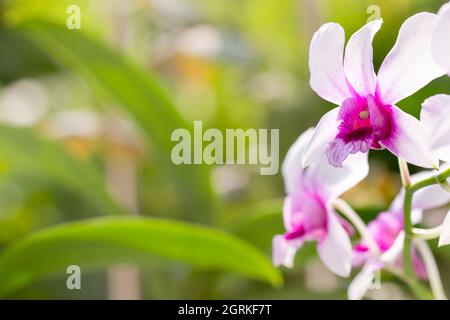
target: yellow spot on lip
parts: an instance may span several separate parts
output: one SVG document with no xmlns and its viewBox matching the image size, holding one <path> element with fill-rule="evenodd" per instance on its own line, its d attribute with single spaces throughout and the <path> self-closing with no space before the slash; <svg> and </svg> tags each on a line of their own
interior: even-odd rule
<svg viewBox="0 0 450 320">
<path fill-rule="evenodd" d="M 361 111 L 359 114 L 359 118 L 362 119 L 368 119 L 369 117 L 369 112 L 367 111 Z"/>
</svg>

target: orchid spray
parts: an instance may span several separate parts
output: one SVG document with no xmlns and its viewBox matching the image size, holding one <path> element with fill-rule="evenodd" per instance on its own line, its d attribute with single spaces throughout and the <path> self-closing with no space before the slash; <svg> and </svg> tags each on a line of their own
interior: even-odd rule
<svg viewBox="0 0 450 320">
<path fill-rule="evenodd" d="M 382 24 L 382 19 L 371 21 L 351 36 L 344 50 L 345 35 L 342 27 L 335 23 L 327 23 L 316 32 L 311 41 L 309 63 L 311 76 L 310 85 L 320 97 L 339 106 L 324 115 L 315 127 L 302 134 L 287 153 L 282 168 L 286 192 L 283 215 L 286 232 L 273 238 L 273 261 L 275 265 L 293 266 L 295 253 L 308 241 L 315 241 L 320 260 L 334 273 L 343 277 L 350 276 L 352 267 L 363 267 L 350 283 L 348 294 L 350 299 L 363 299 L 377 271 L 384 270 L 392 273 L 407 284 L 418 298 L 446 299 L 436 262 L 426 240 L 439 239 L 439 246 L 450 244 L 450 211 L 440 226 L 428 230 L 416 227 L 428 210 L 450 204 L 450 95 L 441 94 L 428 98 L 423 104 L 419 120 L 394 105 L 399 101 L 413 94 L 433 80 L 450 72 L 450 50 L 448 38 L 450 34 L 450 3 L 443 6 L 438 14 L 419 13 L 406 20 L 401 27 L 395 44 L 376 74 L 372 62 L 373 54 L 372 41 Z M 339 197 L 366 177 L 369 172 L 368 152 L 372 150 L 386 149 L 398 157 L 402 188 L 390 207 L 366 225 L 355 210 Z M 410 176 L 408 163 L 424 168 L 433 169 Z M 351 242 L 357 232 L 360 237 Z"/>
</svg>

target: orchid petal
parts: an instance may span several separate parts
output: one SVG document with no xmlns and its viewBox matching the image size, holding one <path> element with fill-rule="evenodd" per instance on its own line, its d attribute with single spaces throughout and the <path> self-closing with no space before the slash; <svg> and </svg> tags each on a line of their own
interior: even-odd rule
<svg viewBox="0 0 450 320">
<path fill-rule="evenodd" d="M 421 123 L 417 119 L 401 110 L 397 106 L 392 106 L 392 118 L 393 120 L 390 137 L 380 141 L 380 144 L 386 148 L 398 157 L 412 164 L 422 167 L 429 168 L 433 168 L 437 167 L 438 160 L 434 159 L 428 147 L 428 143 L 426 137 L 426 132 Z"/>
<path fill-rule="evenodd" d="M 441 226 L 441 228 L 439 240 L 438 244 L 439 248 L 441 246 L 450 244 L 450 211 L 449 211 L 446 216 Z"/>
<path fill-rule="evenodd" d="M 303 152 L 305 147 L 311 138 L 314 131 L 314 128 L 308 128 L 305 132 L 301 134 L 288 151 L 282 165 L 282 172 L 285 184 L 285 191 L 289 194 L 295 191 L 298 186 L 302 168 L 302 162 Z"/>
<path fill-rule="evenodd" d="M 423 211 L 419 209 L 413 209 L 411 212 L 411 224 L 414 225 L 419 223 L 422 222 L 423 218 Z"/>
<path fill-rule="evenodd" d="M 291 196 L 287 196 L 286 198 L 285 196 L 283 207 L 283 220 L 284 226 L 287 231 L 291 231 L 292 227 L 291 218 L 292 220 L 292 200 Z"/>
<path fill-rule="evenodd" d="M 412 205 L 413 209 L 428 210 L 438 208 L 447 204 L 450 202 L 450 193 L 446 191 L 439 185 L 433 185 L 422 189 L 414 193 Z"/>
<path fill-rule="evenodd" d="M 326 267 L 336 274 L 343 277 L 349 277 L 351 270 L 352 248 L 349 237 L 344 228 L 340 223 L 335 212 L 329 210 L 327 214 L 328 215 L 327 236 L 317 246 L 319 256 Z"/>
<path fill-rule="evenodd" d="M 450 29 L 450 3 L 446 3 L 440 10 L 438 14 L 438 20 L 436 26 L 435 31 L 432 42 L 433 55 L 437 62 L 448 72 L 450 72 L 450 43 L 449 39 Z"/>
<path fill-rule="evenodd" d="M 362 269 L 359 274 L 355 276 L 350 285 L 348 289 L 348 296 L 349 300 L 361 300 L 365 295 L 370 288 L 372 284 L 375 277 L 375 272 L 380 271 L 380 266 L 372 261 L 366 264 Z"/>
<path fill-rule="evenodd" d="M 428 137 L 430 140 L 430 144 L 434 150 L 440 147 L 448 145 L 450 149 L 450 126 L 447 124 L 450 123 L 450 95 L 439 94 L 426 99 L 422 105 L 420 117 L 421 122 L 428 132 Z"/>
<path fill-rule="evenodd" d="M 319 121 L 309 142 L 305 148 L 303 154 L 302 165 L 304 168 L 318 161 L 326 152 L 329 143 L 334 140 L 334 139 L 338 133 L 338 119 L 339 107 L 333 109 L 325 114 Z"/>
<path fill-rule="evenodd" d="M 314 35 L 312 39 L 309 54 L 309 66 L 311 75 L 310 84 L 313 90 L 322 98 L 338 105 L 351 96 L 351 92 L 345 76 L 343 64 L 343 53 L 345 38 L 345 33 L 343 29 L 339 24 L 333 23 L 327 23 L 322 26 Z"/>
<path fill-rule="evenodd" d="M 284 266 L 290 268 L 292 268 L 294 264 L 294 258 L 297 251 L 303 244 L 302 240 L 289 241 L 285 239 L 283 235 L 275 235 L 272 242 L 273 250 L 273 264 L 276 266 Z"/>
<path fill-rule="evenodd" d="M 412 208 L 415 210 L 424 210 L 424 211 L 433 209 L 438 208 L 450 202 L 450 193 L 444 190 L 441 186 L 437 185 L 432 185 L 425 188 L 423 188 L 415 192 L 412 202 Z M 399 212 L 401 213 L 403 209 L 404 193 L 403 188 L 393 201 L 389 211 L 392 212 Z M 419 172 L 411 176 L 411 181 L 413 184 L 422 180 L 430 178 L 436 175 L 435 171 L 428 170 L 428 171 Z"/>
<path fill-rule="evenodd" d="M 366 96 L 370 94 L 374 94 L 376 88 L 377 80 L 373 65 L 373 53 L 372 42 L 375 35 L 379 30 L 382 24 L 382 19 L 378 19 L 370 22 L 352 35 L 346 47 L 344 62 L 344 68 L 347 79 L 356 91 L 362 96 Z"/>
<path fill-rule="evenodd" d="M 342 167 L 342 164 L 345 159 L 354 151 L 353 148 L 353 144 L 351 143 L 347 143 L 341 138 L 337 138 L 329 144 L 327 152 L 327 156 L 329 164 L 335 167 L 340 168 Z"/>
<path fill-rule="evenodd" d="M 396 238 L 394 242 L 390 248 L 381 255 L 379 259 L 382 263 L 393 264 L 395 263 L 402 252 L 403 248 L 405 233 L 404 235 L 404 231 L 401 231 Z"/>
<path fill-rule="evenodd" d="M 401 27 L 399 33 L 396 43 L 381 65 L 378 75 L 379 93 L 384 104 L 393 104 L 409 96 L 423 87 L 431 81 L 445 74 L 445 70 L 437 64 L 432 54 L 431 45 L 431 40 L 437 20 L 437 15 L 430 13 L 424 12 L 415 15 L 406 20 Z"/>
<path fill-rule="evenodd" d="M 356 153 L 348 156 L 346 160 L 343 163 L 342 167 L 335 167 L 330 165 L 325 157 L 320 160 L 316 165 L 310 167 L 309 171 L 307 173 L 311 180 L 314 179 L 316 188 L 321 191 L 325 198 L 330 201 L 336 198 L 356 185 L 366 177 L 369 172 L 368 153 Z"/>
<path fill-rule="evenodd" d="M 449 163 L 450 163 L 450 145 L 446 145 L 435 149 L 433 149 L 433 154 L 436 158 L 446 162 Z"/>
</svg>

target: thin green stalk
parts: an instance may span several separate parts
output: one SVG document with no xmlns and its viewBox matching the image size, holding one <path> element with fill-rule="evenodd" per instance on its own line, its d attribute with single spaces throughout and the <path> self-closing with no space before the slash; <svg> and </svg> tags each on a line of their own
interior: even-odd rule
<svg viewBox="0 0 450 320">
<path fill-rule="evenodd" d="M 396 267 L 392 266 L 386 266 L 385 269 L 402 281 L 408 286 L 410 290 L 417 299 L 426 300 L 432 300 L 433 297 L 431 292 L 419 282 L 416 280 L 412 278 L 406 276 L 399 270 Z"/>
<path fill-rule="evenodd" d="M 447 300 L 447 299 L 439 272 L 436 261 L 431 250 L 428 245 L 426 241 L 422 239 L 415 239 L 415 244 L 424 262 L 428 277 L 429 281 L 433 294 L 435 300 Z"/>
<path fill-rule="evenodd" d="M 441 173 L 405 187 L 404 206 L 403 208 L 404 212 L 404 223 L 405 237 L 403 251 L 403 258 L 404 272 L 407 277 L 413 277 L 413 271 L 411 255 L 411 248 L 412 240 L 414 235 L 413 233 L 411 219 L 412 201 L 414 193 L 420 190 L 429 186 L 442 183 L 447 180 L 450 176 L 450 168 Z"/>
<path fill-rule="evenodd" d="M 405 191 L 404 206 L 404 233 L 405 231 L 404 244 L 403 256 L 404 266 L 404 272 L 406 277 L 413 277 L 412 267 L 410 263 L 411 259 L 411 252 L 412 230 L 411 215 L 412 197 L 412 193 L 407 192 L 411 186 L 411 179 L 409 171 L 408 164 L 402 159 L 398 158 L 399 169 L 403 187 Z"/>
<path fill-rule="evenodd" d="M 379 255 L 380 251 L 374 239 L 364 223 L 361 219 L 359 215 L 353 210 L 351 206 L 342 199 L 338 198 L 333 202 L 333 206 L 340 212 L 349 220 L 359 233 L 366 243 L 370 251 L 375 255 Z"/>
<path fill-rule="evenodd" d="M 404 274 L 408 277 L 413 277 L 413 271 L 411 255 L 411 245 L 413 236 L 412 234 L 411 211 L 412 203 L 412 199 L 413 193 L 407 189 L 405 190 L 404 205 L 404 228 L 405 234 L 403 250 L 403 260 Z"/>
</svg>

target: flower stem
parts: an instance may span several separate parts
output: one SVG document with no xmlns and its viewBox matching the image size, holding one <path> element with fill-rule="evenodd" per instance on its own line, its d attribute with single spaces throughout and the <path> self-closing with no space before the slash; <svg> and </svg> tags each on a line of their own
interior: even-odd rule
<svg viewBox="0 0 450 320">
<path fill-rule="evenodd" d="M 413 276 L 413 272 L 411 254 L 411 244 L 413 235 L 412 232 L 411 213 L 412 201 L 412 197 L 413 193 L 407 188 L 405 192 L 404 203 L 404 216 L 403 214 L 405 236 L 404 240 L 403 251 L 403 262 L 404 272 L 406 276 L 411 277 Z"/>
<path fill-rule="evenodd" d="M 430 285 L 433 295 L 436 300 L 448 300 L 445 294 L 437 265 L 433 255 L 428 245 L 425 240 L 419 239 L 415 239 L 415 243 L 424 261 L 430 283 Z"/>
<path fill-rule="evenodd" d="M 379 255 L 380 253 L 378 246 L 370 233 L 367 228 L 365 224 L 361 219 L 359 215 L 355 212 L 349 204 L 341 199 L 339 198 L 333 201 L 333 206 L 345 216 L 352 223 L 366 243 L 370 251 L 375 255 Z"/>
<path fill-rule="evenodd" d="M 399 168 L 403 187 L 405 191 L 404 204 L 404 212 L 403 216 L 404 224 L 404 231 L 405 233 L 403 251 L 403 258 L 404 272 L 407 277 L 413 277 L 413 271 L 411 261 L 411 250 L 412 228 L 411 217 L 412 197 L 413 193 L 409 192 L 411 185 L 411 180 L 407 163 L 403 159 L 398 158 Z"/>
<path fill-rule="evenodd" d="M 411 219 L 412 201 L 414 193 L 426 187 L 437 184 L 440 184 L 447 180 L 450 176 L 450 168 L 434 176 L 430 177 L 418 182 L 408 185 L 406 185 L 405 190 L 404 202 L 403 211 L 405 236 L 403 250 L 403 260 L 404 270 L 405 276 L 409 277 L 413 277 L 413 271 L 411 255 L 412 244 L 412 240 L 414 236 Z"/>
<path fill-rule="evenodd" d="M 385 269 L 402 281 L 410 288 L 411 292 L 415 295 L 417 299 L 426 300 L 430 300 L 433 298 L 431 292 L 419 282 L 415 279 L 408 277 L 407 277 L 399 270 L 396 267 L 392 266 L 385 266 Z"/>
</svg>

